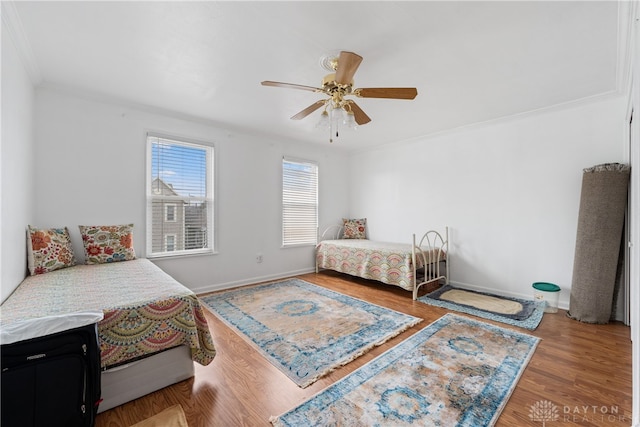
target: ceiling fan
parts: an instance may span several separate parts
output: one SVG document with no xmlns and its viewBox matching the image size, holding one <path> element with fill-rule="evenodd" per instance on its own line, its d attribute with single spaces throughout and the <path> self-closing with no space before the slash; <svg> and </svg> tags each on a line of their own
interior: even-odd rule
<svg viewBox="0 0 640 427">
<path fill-rule="evenodd" d="M 341 51 L 338 56 L 326 57 L 321 62 L 328 71 L 335 71 L 323 77 L 321 88 L 309 86 L 271 81 L 262 81 L 261 85 L 305 90 L 323 94 L 328 98 L 317 101 L 290 118 L 296 120 L 302 119 L 324 106 L 319 125 L 330 129 L 330 143 L 335 132 L 337 138 L 339 125 L 343 124 L 353 128 L 357 125 L 363 125 L 371 121 L 367 115 L 349 96 L 364 98 L 413 99 L 417 96 L 417 88 L 354 88 L 353 77 L 363 58 L 353 52 Z"/>
</svg>

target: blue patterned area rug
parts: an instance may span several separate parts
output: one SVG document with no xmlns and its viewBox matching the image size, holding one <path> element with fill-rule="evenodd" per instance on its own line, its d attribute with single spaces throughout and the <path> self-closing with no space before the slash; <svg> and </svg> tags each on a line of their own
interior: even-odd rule
<svg viewBox="0 0 640 427">
<path fill-rule="evenodd" d="M 544 301 L 533 301 L 501 296 L 475 291 L 456 288 L 450 285 L 446 285 L 417 299 L 423 303 L 473 315 L 479 317 L 531 330 L 535 330 L 541 322 L 546 304 Z"/>
<path fill-rule="evenodd" d="M 200 298 L 204 304 L 217 316 L 236 330 L 259 350 L 270 362 L 284 373 L 300 387 L 306 387 L 338 367 L 347 363 L 423 320 L 332 291 L 298 279 L 290 279 L 285 281 L 229 290 Z"/>
<path fill-rule="evenodd" d="M 433 323 L 285 414 L 270 419 L 274 426 L 383 426 L 460 426 L 473 427 L 490 426 L 495 423 L 535 350 L 540 338 L 450 313 Z"/>
</svg>

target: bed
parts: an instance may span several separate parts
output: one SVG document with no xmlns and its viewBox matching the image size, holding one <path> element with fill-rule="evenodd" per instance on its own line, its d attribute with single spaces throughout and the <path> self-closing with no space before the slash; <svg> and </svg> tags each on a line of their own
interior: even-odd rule
<svg viewBox="0 0 640 427">
<path fill-rule="evenodd" d="M 413 234 L 411 243 L 400 243 L 375 241 L 364 238 L 345 238 L 344 227 L 336 225 L 328 228 L 323 232 L 316 247 L 316 273 L 321 269 L 328 269 L 366 279 L 376 280 L 386 284 L 395 285 L 412 292 L 413 300 L 417 299 L 419 289 L 425 285 L 448 283 L 449 274 L 448 249 L 448 226 L 445 230 L 444 236 L 435 230 L 428 231 L 418 238 Z"/>
<path fill-rule="evenodd" d="M 103 319 L 98 322 L 98 335 L 101 353 L 102 385 L 102 402 L 99 408 L 100 412 L 193 376 L 194 361 L 206 366 L 212 361 L 216 353 L 204 313 L 197 296 L 147 259 L 138 258 L 133 260 L 93 265 L 78 265 L 27 277 L 0 307 L 3 328 L 41 317 L 56 316 L 85 311 L 103 311 Z"/>
</svg>

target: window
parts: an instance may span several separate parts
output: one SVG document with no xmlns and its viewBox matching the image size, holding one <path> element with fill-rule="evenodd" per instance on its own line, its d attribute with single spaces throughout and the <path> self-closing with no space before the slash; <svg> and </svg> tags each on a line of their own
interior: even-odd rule
<svg viewBox="0 0 640 427">
<path fill-rule="evenodd" d="M 174 251 L 175 251 L 175 244 L 176 236 L 174 235 L 166 235 L 165 238 L 165 251 L 169 252 Z"/>
<path fill-rule="evenodd" d="M 213 252 L 214 233 L 213 220 L 214 203 L 213 194 L 213 163 L 214 154 L 213 147 L 202 143 L 167 138 L 156 135 L 147 134 L 148 153 L 147 194 L 147 257 L 170 256 Z"/>
<path fill-rule="evenodd" d="M 289 246 L 309 244 L 315 244 L 317 240 L 318 208 L 318 168 L 316 163 L 305 161 L 283 158 L 282 169 L 282 208 L 283 246 Z"/>
<path fill-rule="evenodd" d="M 173 204 L 166 204 L 165 207 L 165 221 L 170 222 L 175 222 L 176 220 L 176 209 L 177 205 Z"/>
</svg>

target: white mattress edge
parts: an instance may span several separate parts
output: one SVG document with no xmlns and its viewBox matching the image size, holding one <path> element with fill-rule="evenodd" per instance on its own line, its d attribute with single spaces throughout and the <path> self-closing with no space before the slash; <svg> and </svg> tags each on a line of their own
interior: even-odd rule
<svg viewBox="0 0 640 427">
<path fill-rule="evenodd" d="M 7 325 L 3 324 L 0 330 L 0 344 L 9 344 L 25 340 L 44 336 L 96 323 L 102 320 L 104 316 L 103 312 L 99 311 L 85 311 L 30 319 Z"/>
</svg>

